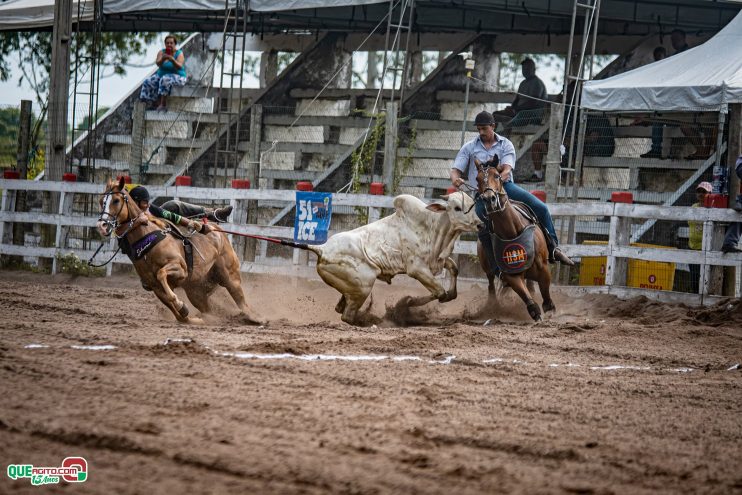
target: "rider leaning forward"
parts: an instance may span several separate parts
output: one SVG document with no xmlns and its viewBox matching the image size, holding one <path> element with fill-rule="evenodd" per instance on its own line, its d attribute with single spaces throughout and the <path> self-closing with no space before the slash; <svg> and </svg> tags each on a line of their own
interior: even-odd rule
<svg viewBox="0 0 742 495">
<path fill-rule="evenodd" d="M 136 186 L 129 191 L 129 195 L 136 203 L 143 213 L 148 213 L 154 217 L 164 219 L 181 226 L 189 228 L 202 234 L 208 234 L 211 229 L 205 224 L 197 220 L 193 220 L 188 217 L 204 217 L 214 222 L 226 222 L 232 211 L 232 206 L 215 209 L 208 209 L 204 207 L 176 200 L 172 200 L 165 203 L 160 207 L 156 205 L 150 204 L 150 196 L 148 190 L 142 186 Z M 135 221 L 135 225 L 148 223 L 147 215 L 142 215 Z M 125 254 L 128 247 L 123 237 L 120 241 L 120 245 Z"/>
<path fill-rule="evenodd" d="M 458 188 L 465 184 L 472 190 L 477 191 L 475 158 L 482 163 L 488 162 L 496 155 L 502 168 L 501 175 L 505 191 L 510 199 L 524 203 L 534 212 L 539 222 L 548 231 L 547 242 L 549 246 L 549 260 L 552 264 L 557 261 L 570 265 L 574 263 L 558 248 L 558 240 L 548 207 L 534 195 L 518 186 L 514 183 L 512 171 L 515 167 L 516 155 L 514 147 L 510 140 L 494 132 L 495 122 L 490 112 L 483 111 L 476 116 L 475 123 L 479 136 L 463 145 L 456 157 L 449 176 L 454 187 Z M 484 223 L 480 228 L 478 236 L 484 247 L 491 267 L 497 266 L 493 255 L 490 233 L 487 227 L 487 218 L 484 202 L 477 192 L 475 199 L 475 212 Z"/>
</svg>

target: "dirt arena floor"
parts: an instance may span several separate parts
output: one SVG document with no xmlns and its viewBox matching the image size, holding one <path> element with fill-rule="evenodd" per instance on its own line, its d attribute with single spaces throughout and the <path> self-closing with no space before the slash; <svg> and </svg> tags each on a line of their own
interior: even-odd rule
<svg viewBox="0 0 742 495">
<path fill-rule="evenodd" d="M 742 318 L 742 304 L 736 299 L 706 310 L 658 304 L 639 298 L 629 301 L 591 296 L 572 302 L 557 296 L 558 313 L 545 322 L 532 324 L 523 306 L 510 295 L 501 306 L 488 306 L 482 287 L 464 285 L 457 300 L 409 315 L 394 309 L 392 304 L 406 294 L 421 295 L 425 290 L 399 276 L 391 286 L 377 282 L 371 313 L 384 320 L 375 327 L 356 328 L 343 324 L 333 310 L 338 295 L 320 282 L 248 274 L 243 281 L 251 305 L 270 323 L 260 328 L 243 325 L 226 293 L 218 293 L 219 315 L 207 317 L 205 326 L 180 326 L 132 275 L 93 279 L 0 271 L 0 431 L 1 493 L 191 494 L 254 493 L 360 494 L 601 493 L 742 493 Z M 27 479 L 9 479 L 6 465 L 58 466 L 69 456 L 83 456 L 89 463 L 87 482 L 36 487 Z"/>
</svg>

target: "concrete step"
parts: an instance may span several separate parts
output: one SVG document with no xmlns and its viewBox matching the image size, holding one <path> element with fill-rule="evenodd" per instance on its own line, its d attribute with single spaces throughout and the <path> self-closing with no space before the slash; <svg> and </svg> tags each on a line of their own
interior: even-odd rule
<svg viewBox="0 0 742 495">
<path fill-rule="evenodd" d="M 144 138 L 144 146 L 155 146 L 179 148 L 190 148 L 199 149 L 207 145 L 210 141 L 205 139 L 177 138 L 170 137 L 166 138 Z M 112 144 L 132 145 L 132 137 L 129 135 L 122 135 L 108 134 L 106 137 L 106 142 Z"/>
</svg>

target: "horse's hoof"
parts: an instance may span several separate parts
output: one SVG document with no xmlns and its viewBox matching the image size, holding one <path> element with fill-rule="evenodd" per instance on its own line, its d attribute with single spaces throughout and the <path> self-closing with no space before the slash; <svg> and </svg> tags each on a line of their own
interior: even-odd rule
<svg viewBox="0 0 742 495">
<path fill-rule="evenodd" d="M 529 304 L 527 307 L 528 312 L 534 321 L 540 321 L 541 319 L 541 313 L 538 305 L 534 303 L 535 304 Z"/>
<path fill-rule="evenodd" d="M 551 301 L 547 302 L 549 303 L 545 302 L 542 306 L 544 313 L 552 311 L 555 311 L 556 308 L 553 302 Z"/>
<path fill-rule="evenodd" d="M 183 303 L 183 304 L 179 310 L 178 311 L 179 315 L 183 318 L 187 318 L 189 313 L 189 310 L 185 303 Z"/>
</svg>

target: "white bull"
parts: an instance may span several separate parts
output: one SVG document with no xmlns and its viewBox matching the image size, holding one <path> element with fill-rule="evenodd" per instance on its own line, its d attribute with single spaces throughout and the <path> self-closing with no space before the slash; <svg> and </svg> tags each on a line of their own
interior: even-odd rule
<svg viewBox="0 0 742 495">
<path fill-rule="evenodd" d="M 335 309 L 346 323 L 358 324 L 358 312 L 370 293 L 377 278 L 391 284 L 391 279 L 398 274 L 406 274 L 420 281 L 432 295 L 411 299 L 410 306 L 419 306 L 437 299 L 442 303 L 457 298 L 456 283 L 458 268 L 450 256 L 460 233 L 476 231 L 480 221 L 474 211 L 472 198 L 462 192 L 443 197 L 445 204 L 435 203 L 427 205 L 421 200 L 411 195 L 399 195 L 394 200 L 395 213 L 377 221 L 350 231 L 334 235 L 323 245 L 305 247 L 318 255 L 317 272 L 324 281 L 343 294 Z M 447 291 L 435 277 L 444 269 L 448 269 L 452 279 L 451 288 Z"/>
</svg>

